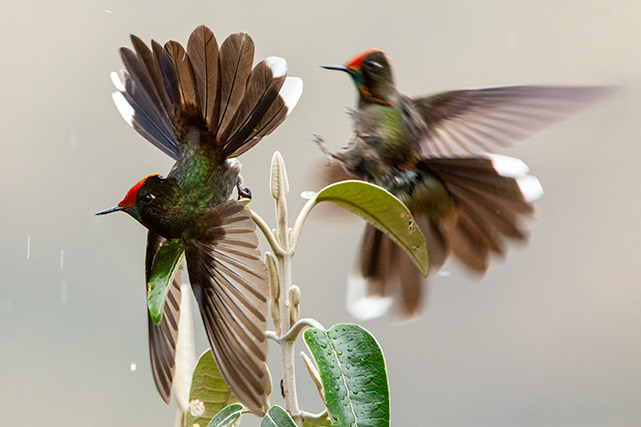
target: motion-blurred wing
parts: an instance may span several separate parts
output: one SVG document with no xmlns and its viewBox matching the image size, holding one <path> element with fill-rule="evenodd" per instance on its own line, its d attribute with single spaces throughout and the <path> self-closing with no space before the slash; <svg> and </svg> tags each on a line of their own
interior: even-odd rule
<svg viewBox="0 0 641 427">
<path fill-rule="evenodd" d="M 531 136 L 541 130 L 572 115 L 588 105 L 604 97 L 612 89 L 603 87 L 554 87 L 532 86 L 514 86 L 472 90 L 463 90 L 446 92 L 414 100 L 414 105 L 427 124 L 427 128 L 419 143 L 421 154 L 425 157 L 436 157 L 488 153 L 512 145 Z"/>
</svg>

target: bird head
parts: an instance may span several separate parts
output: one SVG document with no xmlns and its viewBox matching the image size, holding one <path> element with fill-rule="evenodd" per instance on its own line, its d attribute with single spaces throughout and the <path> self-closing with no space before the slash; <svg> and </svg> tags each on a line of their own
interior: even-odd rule
<svg viewBox="0 0 641 427">
<path fill-rule="evenodd" d="M 395 87 L 393 77 L 392 70 L 386 55 L 381 50 L 371 49 L 361 53 L 353 58 L 344 65 L 337 65 L 321 66 L 326 69 L 345 71 L 351 76 L 358 90 L 361 102 L 370 103 L 376 103 L 386 105 L 391 105 L 390 98 L 395 92 Z"/>
<path fill-rule="evenodd" d="M 102 215 L 118 211 L 123 211 L 131 216 L 142 224 L 145 225 L 141 215 L 154 204 L 156 197 L 153 190 L 161 179 L 158 174 L 153 174 L 144 178 L 131 188 L 120 202 L 116 206 L 96 213 L 96 215 Z"/>
</svg>

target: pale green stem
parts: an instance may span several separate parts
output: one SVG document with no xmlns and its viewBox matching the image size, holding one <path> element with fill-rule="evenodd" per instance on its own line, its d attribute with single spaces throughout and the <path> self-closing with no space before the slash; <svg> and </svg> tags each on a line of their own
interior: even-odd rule
<svg viewBox="0 0 641 427">
<path fill-rule="evenodd" d="M 319 425 L 329 417 L 328 411 L 325 408 L 325 410 L 317 414 L 310 413 L 305 411 L 302 411 L 302 413 L 303 421 L 310 422 L 308 423 Z"/>
<path fill-rule="evenodd" d="M 257 213 L 251 210 L 252 219 L 261 231 L 267 240 L 270 247 L 276 256 L 281 256 L 286 253 L 281 246 L 272 232 L 268 225 Z"/>
<path fill-rule="evenodd" d="M 297 337 L 306 327 L 312 327 L 324 330 L 323 326 L 314 319 L 301 319 L 292 326 L 290 322 L 292 306 L 289 297 L 292 284 L 292 260 L 302 227 L 310 211 L 316 203 L 315 199 L 308 201 L 304 206 L 296 220 L 293 230 L 288 227 L 287 195 L 289 190 L 289 186 L 284 163 L 280 153 L 275 152 L 272 160 L 271 173 L 271 191 L 276 204 L 276 211 L 277 229 L 273 232 L 269 226 L 259 215 L 252 211 L 252 218 L 266 238 L 278 262 L 278 273 L 280 284 L 280 289 L 278 301 L 280 312 L 279 322 L 281 335 L 271 331 L 266 332 L 266 337 L 280 344 L 283 373 L 282 389 L 284 393 L 285 407 L 298 426 L 305 420 L 320 422 L 328 416 L 326 411 L 320 414 L 312 414 L 301 410 L 298 404 L 295 377 L 295 358 L 294 345 Z"/>
<path fill-rule="evenodd" d="M 295 249 L 298 242 L 298 239 L 305 221 L 311 210 L 317 203 L 316 198 L 307 201 L 301 210 L 296 220 L 291 234 L 292 244 L 292 251 Z"/>
<path fill-rule="evenodd" d="M 319 329 L 325 332 L 325 329 L 319 322 L 314 319 L 310 318 L 305 318 L 299 320 L 290 328 L 288 332 L 280 336 L 271 331 L 266 333 L 267 338 L 271 339 L 279 343 L 286 341 L 294 342 L 297 338 L 300 333 L 306 328 L 310 327 Z"/>
</svg>

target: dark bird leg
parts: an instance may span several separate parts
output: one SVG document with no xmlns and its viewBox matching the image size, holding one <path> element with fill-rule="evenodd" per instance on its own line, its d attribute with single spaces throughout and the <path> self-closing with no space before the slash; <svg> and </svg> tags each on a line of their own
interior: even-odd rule
<svg viewBox="0 0 641 427">
<path fill-rule="evenodd" d="M 245 199 L 249 199 L 250 201 L 252 197 L 252 193 L 251 190 L 243 185 L 244 184 L 243 179 L 241 175 L 238 175 L 238 179 L 236 185 L 236 186 L 238 193 L 238 200 Z"/>
<path fill-rule="evenodd" d="M 325 140 L 323 136 L 319 134 L 312 134 L 314 138 L 314 142 L 318 145 L 322 153 L 327 157 L 328 161 L 328 165 L 332 165 L 333 159 L 339 160 L 337 161 L 343 162 L 343 155 L 340 153 L 334 153 L 330 151 Z"/>
</svg>

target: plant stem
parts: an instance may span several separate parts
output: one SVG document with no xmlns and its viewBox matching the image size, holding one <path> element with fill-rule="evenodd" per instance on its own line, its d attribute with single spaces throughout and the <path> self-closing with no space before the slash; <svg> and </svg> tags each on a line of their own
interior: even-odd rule
<svg viewBox="0 0 641 427">
<path fill-rule="evenodd" d="M 280 292 L 279 304 L 280 310 L 280 326 L 281 334 L 279 338 L 281 349 L 281 358 L 283 374 L 282 390 L 286 408 L 299 427 L 303 419 L 302 413 L 298 405 L 295 377 L 295 362 L 294 341 L 285 340 L 281 338 L 287 334 L 291 327 L 290 320 L 291 303 L 289 299 L 289 291 L 292 285 L 292 261 L 293 251 L 291 247 L 290 232 L 288 225 L 287 198 L 289 186 L 284 162 L 279 152 L 275 152 L 272 160 L 271 183 L 271 191 L 276 203 L 276 210 L 277 228 L 274 240 L 278 241 L 278 250 L 273 247 L 279 266 Z M 263 225 L 258 224 L 261 229 L 267 228 Z"/>
</svg>

